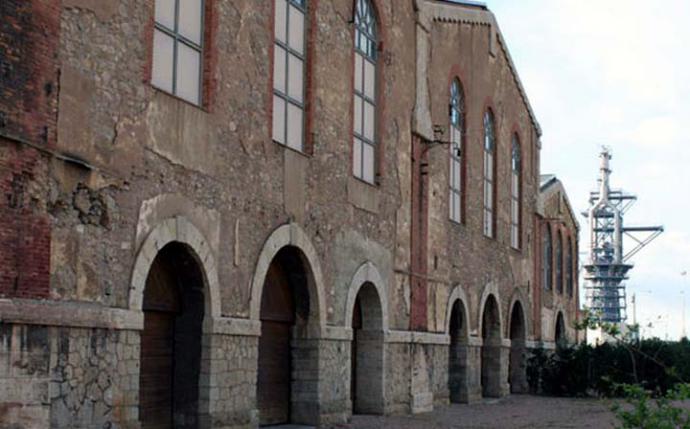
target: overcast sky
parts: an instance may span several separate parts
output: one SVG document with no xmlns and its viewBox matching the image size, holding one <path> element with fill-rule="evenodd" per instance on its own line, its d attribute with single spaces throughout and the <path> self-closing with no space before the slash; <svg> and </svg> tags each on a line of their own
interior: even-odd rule
<svg viewBox="0 0 690 429">
<path fill-rule="evenodd" d="M 635 0 L 487 0 L 488 6 L 495 14 L 533 108 L 543 130 L 542 173 L 554 173 L 564 182 L 574 209 L 579 212 L 587 208 L 588 192 L 595 187 L 598 167 L 598 154 L 602 144 L 612 147 L 612 186 L 637 194 L 638 200 L 625 219 L 627 225 L 665 225 L 664 234 L 633 258 L 634 267 L 628 282 L 628 300 L 634 291 L 637 295 L 637 319 L 643 328 L 643 336 L 678 338 L 682 330 L 682 290 L 686 293 L 686 330 L 690 336 L 690 274 L 684 278 L 680 272 L 690 269 L 690 97 L 690 0 L 645 1 Z M 585 219 L 581 217 L 580 250 L 587 251 L 589 239 Z M 632 307 L 629 307 L 629 323 L 632 323 Z M 653 328 L 645 328 L 650 321 Z"/>
</svg>

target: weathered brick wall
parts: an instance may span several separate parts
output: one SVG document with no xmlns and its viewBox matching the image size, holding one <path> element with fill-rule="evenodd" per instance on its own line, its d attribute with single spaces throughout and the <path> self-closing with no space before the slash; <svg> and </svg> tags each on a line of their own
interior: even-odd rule
<svg viewBox="0 0 690 429">
<path fill-rule="evenodd" d="M 55 143 L 57 80 L 57 42 L 59 38 L 59 0 L 7 0 L 0 3 L 0 115 L 0 234 L 0 296 L 21 297 L 47 297 L 49 290 L 50 222 L 46 212 L 46 159 L 44 154 L 31 146 L 49 150 Z"/>
<path fill-rule="evenodd" d="M 431 122 L 446 129 L 441 140 L 450 140 L 449 125 L 450 86 L 453 79 L 459 79 L 464 90 L 465 132 L 463 155 L 465 164 L 464 185 L 465 201 L 464 219 L 462 225 L 449 220 L 449 150 L 447 145 L 432 147 L 429 151 L 430 208 L 429 213 L 429 247 L 428 256 L 429 278 L 433 279 L 429 287 L 429 322 L 431 331 L 446 331 L 447 300 L 454 286 L 461 285 L 468 297 L 470 331 L 480 336 L 478 322 L 481 316 L 480 299 L 486 285 L 497 283 L 503 323 L 503 335 L 508 338 L 512 301 L 519 299 L 530 320 L 531 296 L 534 285 L 532 244 L 534 239 L 532 216 L 536 208 L 539 177 L 533 161 L 538 155 L 538 127 L 529 111 L 507 53 L 507 49 L 490 12 L 477 12 L 477 8 L 465 8 L 458 5 L 457 9 L 470 11 L 461 18 L 450 12 L 450 18 L 432 20 L 430 57 L 428 67 Z M 484 142 L 483 117 L 488 107 L 494 112 L 496 136 L 495 169 L 495 238 L 486 238 L 483 232 L 483 171 Z M 521 142 L 522 168 L 521 247 L 518 251 L 510 246 L 511 140 L 516 132 Z"/>
<path fill-rule="evenodd" d="M 580 335 L 573 327 L 573 323 L 577 320 L 579 304 L 578 262 L 579 242 L 579 227 L 567 197 L 566 191 L 562 182 L 556 180 L 544 189 L 540 195 L 540 207 L 543 217 L 539 223 L 542 235 L 547 225 L 551 228 L 553 255 L 553 277 L 551 290 L 546 290 L 541 283 L 542 272 L 539 270 L 539 282 L 541 294 L 540 310 L 540 320 L 542 327 L 541 338 L 545 341 L 553 341 L 555 336 L 556 318 L 559 311 L 563 311 L 564 320 L 566 327 L 568 341 L 576 341 Z M 563 236 L 563 292 L 559 293 L 557 289 L 556 270 L 556 250 L 559 232 Z M 572 296 L 568 295 L 565 274 L 567 268 L 566 255 L 566 248 L 569 237 L 570 239 L 574 267 L 573 278 L 573 291 Z M 539 252 L 538 257 L 543 260 L 543 250 Z M 540 242 L 541 244 L 544 237 L 540 234 Z M 540 264 L 540 270 L 543 266 L 544 260 Z M 543 249 L 540 244 L 539 249 Z"/>
<path fill-rule="evenodd" d="M 215 20 L 209 78 L 217 82 L 207 110 L 197 108 L 152 88 L 145 78 L 151 47 L 146 35 L 151 26 L 151 8 L 139 1 L 125 1 L 115 9 L 106 2 L 67 1 L 62 9 L 60 118 L 57 147 L 87 160 L 92 168 L 86 172 L 64 165 L 54 167 L 57 212 L 53 248 L 68 249 L 69 256 L 54 256 L 53 280 L 56 294 L 65 298 L 95 300 L 122 307 L 127 305 L 129 280 L 138 242 L 132 238 L 145 235 L 147 225 L 137 227 L 142 202 L 167 194 L 182 195 L 200 209 L 218 212 L 219 229 L 203 232 L 220 244 L 217 256 L 223 315 L 248 316 L 249 286 L 259 252 L 272 229 L 291 220 L 299 223 L 308 233 L 319 254 L 325 282 L 335 288 L 327 294 L 330 321 L 342 319 L 349 280 L 360 263 L 378 256 L 390 262 L 385 270 L 392 273 L 394 264 L 406 265 L 406 259 L 392 260 L 398 232 L 406 242 L 408 233 L 395 220 L 402 207 L 400 185 L 410 179 L 399 171 L 400 158 L 409 150 L 409 112 L 413 103 L 411 34 L 398 30 L 413 21 L 412 4 L 395 5 L 381 1 L 380 18 L 386 29 L 382 44 L 382 99 L 388 100 L 380 112 L 381 170 L 380 185 L 373 187 L 353 180 L 351 170 L 352 27 L 344 17 L 352 15 L 352 1 L 342 0 L 310 2 L 315 11 L 311 37 L 318 41 L 310 52 L 309 88 L 313 110 L 307 132 L 313 146 L 312 155 L 297 154 L 270 141 L 271 59 L 272 27 L 270 2 L 243 1 L 213 2 Z M 355 233 L 379 247 L 357 254 L 343 236 Z M 339 273 L 333 252 L 356 257 L 352 272 Z M 109 204 L 91 202 L 81 209 L 73 207 L 76 193 L 87 192 L 92 200 L 107 200 Z M 81 213 L 102 210 L 110 221 L 107 226 Z M 390 291 L 395 306 L 405 306 L 404 291 Z M 407 327 L 407 309 L 395 314 L 394 324 Z M 184 212 L 173 204 L 157 210 L 171 214 Z M 373 205 L 355 199 L 364 194 Z"/>
</svg>

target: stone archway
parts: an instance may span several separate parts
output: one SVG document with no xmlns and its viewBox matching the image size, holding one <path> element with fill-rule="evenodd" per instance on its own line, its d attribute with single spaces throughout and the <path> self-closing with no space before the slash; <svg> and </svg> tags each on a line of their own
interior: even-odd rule
<svg viewBox="0 0 690 429">
<path fill-rule="evenodd" d="M 151 266 L 159 250 L 169 243 L 178 242 L 188 245 L 199 264 L 205 277 L 205 299 L 206 317 L 220 318 L 220 289 L 218 284 L 217 265 L 211 247 L 205 237 L 195 225 L 182 215 L 163 220 L 147 235 L 138 252 L 136 257 L 130 285 L 129 302 L 129 310 L 141 311 L 144 298 L 144 292 L 147 278 Z"/>
<path fill-rule="evenodd" d="M 204 320 L 220 316 L 220 306 L 218 280 L 214 255 L 206 239 L 199 229 L 183 216 L 176 216 L 159 222 L 144 239 L 137 253 L 132 274 L 129 297 L 129 310 L 142 311 L 144 323 L 140 338 L 139 397 L 139 418 L 144 428 L 159 424 L 167 426 L 173 419 L 179 428 L 193 427 L 210 412 L 208 404 L 200 400 L 201 390 L 199 379 L 204 375 L 202 361 L 209 359 L 207 351 L 201 348 Z"/>
<path fill-rule="evenodd" d="M 258 259 L 251 285 L 250 312 L 250 320 L 260 320 L 263 290 L 269 267 L 280 250 L 287 246 L 291 246 L 299 249 L 305 266 L 309 271 L 307 278 L 307 282 L 310 305 L 310 322 L 309 327 L 315 329 L 314 334 L 318 334 L 320 329 L 326 325 L 324 283 L 318 255 L 306 232 L 295 223 L 283 225 L 274 230 L 265 242 Z"/>
<path fill-rule="evenodd" d="M 310 319 L 311 305 L 308 288 L 310 271 L 302 253 L 297 247 L 286 246 L 277 253 L 268 268 L 262 293 L 260 316 L 261 324 L 261 333 L 258 350 L 257 401 L 260 425 L 269 425 L 295 423 L 304 423 L 304 402 L 294 392 L 303 393 L 305 382 L 301 367 L 299 340 L 305 336 Z"/>
<path fill-rule="evenodd" d="M 383 414 L 385 410 L 384 389 L 385 365 L 385 353 L 384 334 L 387 327 L 388 317 L 385 291 L 380 274 L 374 264 L 367 262 L 360 267 L 353 277 L 348 295 L 346 311 L 346 325 L 352 328 L 353 335 L 350 354 L 350 397 L 353 414 Z"/>
<path fill-rule="evenodd" d="M 528 393 L 528 386 L 526 374 L 526 360 L 527 356 L 526 337 L 527 326 L 525 313 L 521 302 L 519 300 L 514 302 L 511 310 L 510 323 L 509 327 L 511 344 L 509 362 L 509 381 L 511 393 Z"/>
<path fill-rule="evenodd" d="M 567 345 L 567 336 L 564 319 L 563 312 L 559 311 L 557 314 L 555 329 L 554 339 L 557 347 L 563 347 Z"/>
<path fill-rule="evenodd" d="M 469 401 L 468 386 L 468 351 L 469 331 L 467 311 L 464 301 L 460 298 L 455 298 L 450 306 L 450 314 L 448 324 L 448 331 L 450 338 L 448 362 L 448 385 L 450 397 L 450 401 L 454 403 L 465 403 Z"/>
<path fill-rule="evenodd" d="M 141 334 L 140 352 L 139 399 L 139 419 L 143 429 L 159 427 L 194 428 L 198 427 L 201 413 L 199 382 L 201 370 L 202 350 L 202 329 L 204 317 L 204 294 L 205 284 L 203 271 L 193 251 L 188 245 L 178 242 L 172 242 L 165 245 L 155 256 L 146 279 L 142 307 L 144 315 L 144 328 Z"/>
<path fill-rule="evenodd" d="M 257 399 L 260 424 L 318 424 L 321 412 L 317 402 L 320 397 L 320 360 L 319 339 L 325 326 L 323 283 L 319 262 L 316 251 L 303 230 L 294 223 L 277 228 L 266 241 L 260 254 L 252 281 L 250 308 L 250 319 L 261 321 L 261 333 L 258 346 Z"/>
<path fill-rule="evenodd" d="M 381 299 L 372 283 L 365 283 L 359 290 L 354 304 L 352 321 L 353 337 L 351 345 L 351 379 L 350 394 L 353 414 L 384 414 L 384 361 L 384 349 Z"/>
<path fill-rule="evenodd" d="M 482 317 L 481 330 L 482 338 L 481 361 L 481 373 L 482 395 L 485 397 L 500 397 L 504 394 L 503 389 L 504 377 L 501 376 L 502 372 L 502 347 L 501 324 L 500 312 L 498 302 L 492 293 L 486 299 L 482 311 Z"/>
</svg>

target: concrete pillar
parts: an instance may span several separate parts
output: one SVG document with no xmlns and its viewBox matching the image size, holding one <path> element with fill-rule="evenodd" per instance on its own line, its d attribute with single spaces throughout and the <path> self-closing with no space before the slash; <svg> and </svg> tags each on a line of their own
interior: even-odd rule
<svg viewBox="0 0 690 429">
<path fill-rule="evenodd" d="M 510 360 L 510 387 L 511 393 L 528 393 L 529 389 L 526 372 L 527 360 L 527 351 L 525 339 L 515 339 L 511 341 Z"/>
<path fill-rule="evenodd" d="M 508 395 L 510 391 L 510 387 L 508 383 L 508 373 L 510 353 L 510 340 L 493 340 L 483 345 L 481 354 L 482 376 L 482 392 L 485 397 L 499 398 Z"/>
<path fill-rule="evenodd" d="M 481 375 L 481 354 L 482 340 L 475 337 L 470 337 L 466 350 L 467 354 L 467 367 L 466 374 L 467 378 L 466 385 L 466 402 L 471 403 L 481 400 L 482 396 Z"/>
</svg>

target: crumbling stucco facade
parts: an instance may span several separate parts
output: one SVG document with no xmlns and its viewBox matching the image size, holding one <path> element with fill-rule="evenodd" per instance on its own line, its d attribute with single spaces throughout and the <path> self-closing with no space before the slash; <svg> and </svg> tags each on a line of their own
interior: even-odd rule
<svg viewBox="0 0 690 429">
<path fill-rule="evenodd" d="M 26 73 L 27 81 L 0 80 L 0 120 L 1 159 L 3 171 L 2 232 L 0 300 L 0 421 L 17 427 L 138 428 L 147 420 L 158 351 L 161 331 L 178 349 L 164 351 L 173 362 L 185 362 L 170 369 L 171 418 L 176 427 L 253 428 L 280 411 L 260 404 L 277 400 L 261 389 L 263 365 L 273 365 L 266 339 L 288 324 L 288 422 L 316 425 L 344 422 L 355 412 L 382 413 L 424 412 L 451 401 L 462 402 L 525 391 L 524 361 L 527 349 L 546 338 L 537 312 L 538 262 L 539 128 L 493 15 L 483 7 L 430 0 L 371 0 L 380 34 L 377 50 L 377 175 L 373 185 L 352 176 L 353 96 L 353 0 L 311 0 L 306 3 L 305 146 L 300 152 L 274 142 L 271 136 L 274 0 L 204 1 L 202 101 L 196 106 L 151 85 L 154 0 L 35 0 L 3 2 L 0 11 L 17 25 L 1 27 L 0 54 L 8 77 Z M 451 222 L 448 215 L 450 85 L 456 78 L 464 90 L 462 145 L 462 222 Z M 494 119 L 491 238 L 483 231 L 484 117 L 489 110 Z M 512 141 L 520 142 L 519 207 L 512 217 Z M 38 45 L 46 52 L 43 62 L 27 60 Z M 520 238 L 511 243 L 514 220 Z M 17 100 L 33 101 L 19 110 Z"/>
</svg>

